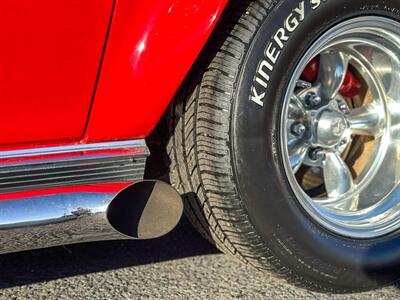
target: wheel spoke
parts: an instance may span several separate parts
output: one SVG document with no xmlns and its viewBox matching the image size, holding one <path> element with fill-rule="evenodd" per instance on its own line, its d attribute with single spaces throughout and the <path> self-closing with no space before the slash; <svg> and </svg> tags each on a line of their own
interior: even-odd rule
<svg viewBox="0 0 400 300">
<path fill-rule="evenodd" d="M 351 110 L 348 116 L 348 120 L 353 134 L 360 135 L 364 135 L 376 137 L 382 133 L 384 126 L 384 116 L 379 106 L 374 104 L 369 104 L 371 105 L 364 106 Z"/>
<path fill-rule="evenodd" d="M 334 98 L 339 91 L 344 81 L 348 66 L 348 58 L 342 52 L 335 50 L 331 50 L 320 53 L 320 62 L 318 82 L 320 83 L 321 89 L 321 94 L 323 99 L 330 100 Z"/>
<path fill-rule="evenodd" d="M 289 104 L 289 107 L 288 118 L 292 120 L 299 120 L 304 117 L 304 116 L 306 113 L 302 101 L 297 95 L 293 95 Z"/>
<path fill-rule="evenodd" d="M 351 173 L 346 164 L 343 160 L 338 154 L 331 152 L 327 152 L 326 157 L 323 163 L 323 167 L 325 186 L 327 193 L 330 198 L 334 198 L 338 197 L 351 190 L 353 186 L 353 181 Z"/>
<path fill-rule="evenodd" d="M 302 80 L 298 80 L 296 84 L 297 87 L 302 88 L 308 88 L 308 89 L 312 87 L 312 84 L 310 82 Z"/>
<path fill-rule="evenodd" d="M 384 199 L 388 196 L 388 191 L 392 191 L 398 184 L 400 177 L 400 162 L 399 158 L 400 152 L 400 142 L 394 142 L 389 145 L 384 159 L 380 168 L 381 172 L 379 172 L 379 175 L 375 177 L 375 179 L 362 190 L 360 194 L 360 199 L 358 209 L 364 209 L 376 204 L 378 199 Z M 372 194 L 375 197 L 371 197 Z"/>
<path fill-rule="evenodd" d="M 294 173 L 296 173 L 302 164 L 308 151 L 308 148 L 302 140 L 298 138 L 290 138 L 288 142 L 288 147 L 290 163 Z"/>
</svg>

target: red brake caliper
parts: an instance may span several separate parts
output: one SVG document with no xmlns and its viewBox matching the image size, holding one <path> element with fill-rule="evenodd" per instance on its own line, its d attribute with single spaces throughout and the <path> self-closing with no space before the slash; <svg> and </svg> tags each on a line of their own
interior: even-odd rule
<svg viewBox="0 0 400 300">
<path fill-rule="evenodd" d="M 361 84 L 360 82 L 351 71 L 347 71 L 345 77 L 343 84 L 339 92 L 345 97 L 349 97 L 350 98 L 355 96 L 359 94 L 361 88 Z M 318 78 L 318 76 L 320 61 L 318 56 L 311 60 L 305 68 L 301 76 L 301 79 L 310 82 L 315 82 Z"/>
</svg>

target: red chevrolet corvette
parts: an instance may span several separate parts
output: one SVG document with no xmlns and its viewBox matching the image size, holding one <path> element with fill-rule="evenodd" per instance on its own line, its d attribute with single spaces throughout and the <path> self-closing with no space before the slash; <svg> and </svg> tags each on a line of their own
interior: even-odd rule
<svg viewBox="0 0 400 300">
<path fill-rule="evenodd" d="M 269 270 L 297 285 L 325 292 L 344 292 L 364 290 L 390 284 L 400 278 L 400 0 L 35 0 L 0 0 L 0 99 L 0 253 L 87 241 L 126 238 L 146 239 L 158 237 L 170 231 L 180 219 L 183 210 L 200 232 L 222 250 L 261 270 Z"/>
</svg>

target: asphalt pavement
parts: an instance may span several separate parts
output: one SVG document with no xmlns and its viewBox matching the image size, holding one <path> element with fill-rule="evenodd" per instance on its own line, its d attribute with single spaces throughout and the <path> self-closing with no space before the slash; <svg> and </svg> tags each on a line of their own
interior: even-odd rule
<svg viewBox="0 0 400 300">
<path fill-rule="evenodd" d="M 320 294 L 297 288 L 269 274 L 261 273 L 218 251 L 197 233 L 184 218 L 175 230 L 163 238 L 149 241 L 112 241 L 81 244 L 9 254 L 0 256 L 0 299 L 253 299 L 393 299 L 400 298 L 400 285 L 360 294 L 334 295 Z"/>
</svg>

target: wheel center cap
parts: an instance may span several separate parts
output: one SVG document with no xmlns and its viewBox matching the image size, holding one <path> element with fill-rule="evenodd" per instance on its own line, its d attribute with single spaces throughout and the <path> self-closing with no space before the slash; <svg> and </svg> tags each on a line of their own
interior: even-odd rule
<svg viewBox="0 0 400 300">
<path fill-rule="evenodd" d="M 323 111 L 320 115 L 317 121 L 316 131 L 318 144 L 324 147 L 331 147 L 335 146 L 340 143 L 347 128 L 347 123 L 342 113 L 328 109 Z"/>
</svg>

